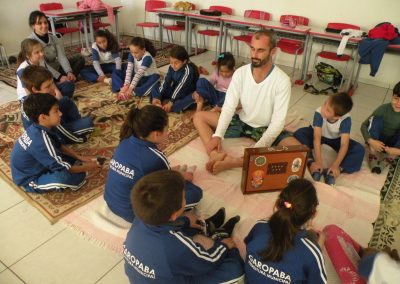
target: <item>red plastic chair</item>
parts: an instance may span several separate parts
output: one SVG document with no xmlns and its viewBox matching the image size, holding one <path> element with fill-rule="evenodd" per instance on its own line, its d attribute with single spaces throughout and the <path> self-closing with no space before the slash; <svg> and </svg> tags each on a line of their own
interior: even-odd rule
<svg viewBox="0 0 400 284">
<path fill-rule="evenodd" d="M 153 28 L 154 30 L 154 40 L 156 40 L 156 29 L 161 27 L 159 27 L 159 22 L 148 22 L 147 19 L 147 13 L 156 13 L 155 9 L 164 8 L 166 7 L 166 3 L 165 1 L 155 0 L 149 0 L 145 2 L 145 15 L 144 22 L 137 23 L 136 26 L 142 27 L 143 37 L 145 37 L 144 30 L 144 28 Z"/>
<path fill-rule="evenodd" d="M 173 43 L 173 36 L 172 32 L 180 32 L 185 30 L 185 22 L 180 21 L 176 21 L 176 23 L 172 25 L 163 25 L 163 28 L 167 31 L 168 41 L 171 43 Z M 194 4 L 191 5 L 191 10 L 195 10 L 196 9 L 196 5 Z M 197 46 L 197 39 L 195 39 L 196 44 Z M 194 28 L 194 25 L 192 25 L 192 28 Z"/>
<path fill-rule="evenodd" d="M 244 17 L 256 19 L 265 20 L 269 21 L 271 16 L 268 12 L 256 10 L 245 10 L 244 15 Z M 249 34 L 244 34 L 236 36 L 233 37 L 233 40 L 236 40 L 237 54 L 238 57 L 239 55 L 239 42 L 244 42 L 248 44 L 250 44 L 253 34 L 251 33 L 247 33 Z"/>
<path fill-rule="evenodd" d="M 72 34 L 76 32 L 80 33 L 79 34 L 79 39 L 81 43 L 80 29 L 77 27 L 67 27 L 69 26 L 65 23 L 61 23 L 63 24 L 58 24 L 62 26 L 60 27 L 56 28 L 55 32 L 59 33 L 64 36 L 66 34 L 71 34 L 71 36 L 70 43 L 72 47 Z M 54 3 L 43 3 L 39 5 L 39 7 L 40 11 L 45 12 L 43 11 L 58 10 L 63 9 L 63 5 L 60 3 L 56 3 L 52 2 Z"/>
<path fill-rule="evenodd" d="M 206 48 L 205 36 L 214 37 L 216 37 L 216 55 L 217 57 L 218 45 L 218 40 L 219 36 L 222 36 L 219 31 L 210 29 L 205 29 L 207 30 L 198 30 L 197 33 L 201 35 L 203 35 L 204 48 Z M 209 9 L 211 10 L 215 10 L 219 11 L 224 14 L 228 15 L 232 15 L 233 11 L 232 8 L 224 6 L 210 6 Z"/>
<path fill-rule="evenodd" d="M 304 42 L 300 40 L 291 39 L 287 38 L 280 38 L 277 43 L 277 47 L 283 52 L 289 54 L 295 55 L 294 64 L 293 64 L 291 77 L 293 77 L 295 72 L 296 64 L 297 60 L 297 56 L 303 54 L 305 49 L 304 46 Z M 282 15 L 280 18 L 280 22 L 286 25 L 290 25 L 291 20 L 295 25 L 299 25 L 308 26 L 309 24 L 309 19 L 305 17 L 294 15 Z"/>
<path fill-rule="evenodd" d="M 347 72 L 348 64 L 350 60 L 353 60 L 353 54 L 355 50 L 353 49 L 350 55 L 348 54 L 343 54 L 342 56 L 338 56 L 336 52 L 326 51 L 324 49 L 324 45 L 322 45 L 322 47 L 321 51 L 316 54 L 313 67 L 313 70 L 316 70 L 315 67 L 317 64 L 318 57 L 322 58 L 339 62 L 346 62 L 345 71 L 343 74 L 342 80 L 339 86 L 339 90 L 340 89 L 343 83 L 346 76 L 347 76 Z M 344 23 L 328 23 L 327 26 L 328 29 L 341 30 L 345 29 L 349 29 L 360 30 L 360 27 L 355 25 Z"/>
</svg>

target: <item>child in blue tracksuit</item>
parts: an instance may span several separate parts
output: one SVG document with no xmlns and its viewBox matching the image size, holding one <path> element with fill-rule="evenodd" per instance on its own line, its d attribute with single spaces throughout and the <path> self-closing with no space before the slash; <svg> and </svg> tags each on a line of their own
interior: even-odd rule
<svg viewBox="0 0 400 284">
<path fill-rule="evenodd" d="M 312 183 L 304 179 L 298 179 L 290 182 L 286 188 L 280 193 L 275 205 L 275 211 L 269 220 L 261 220 L 256 223 L 245 239 L 247 253 L 245 263 L 245 272 L 247 284 L 276 283 L 311 283 L 315 284 L 327 282 L 323 255 L 318 242 L 317 234 L 313 231 L 308 231 L 303 228 L 305 224 L 315 216 L 318 203 L 316 191 Z"/>
<path fill-rule="evenodd" d="M 85 142 L 87 139 L 87 135 L 92 132 L 94 128 L 92 120 L 88 117 L 81 117 L 78 109 L 71 98 L 62 96 L 54 83 L 51 73 L 43 67 L 34 65 L 26 67 L 21 78 L 27 92 L 31 94 L 40 93 L 47 93 L 56 97 L 59 102 L 59 107 L 62 114 L 60 125 L 56 126 L 56 131 L 66 144 L 81 143 Z M 27 129 L 33 122 L 28 117 L 22 107 L 21 108 L 22 120 L 24 128 Z M 21 100 L 23 107 L 23 102 L 26 97 Z"/>
<path fill-rule="evenodd" d="M 363 146 L 350 138 L 351 124 L 351 118 L 350 114 L 353 104 L 351 97 L 346 93 L 339 93 L 331 95 L 325 102 L 324 105 L 316 110 L 314 117 L 312 126 L 301 128 L 294 133 L 294 137 L 301 143 L 316 151 L 314 157 L 311 153 L 307 163 L 314 180 L 319 181 L 323 174 L 325 178 L 325 183 L 331 185 L 335 185 L 335 180 L 342 172 L 347 173 L 352 173 L 360 170 L 364 156 L 365 151 Z M 336 158 L 333 162 L 327 169 L 323 169 L 321 145 L 325 144 L 333 148 L 338 154 Z"/>
<path fill-rule="evenodd" d="M 201 235 L 203 241 L 199 242 L 199 236 L 194 231 L 199 228 L 197 217 L 191 212 L 185 212 L 185 181 L 181 174 L 175 171 L 162 170 L 149 174 L 138 181 L 134 187 L 131 194 L 133 208 L 136 216 L 123 247 L 125 262 L 125 271 L 131 283 L 183 284 L 188 283 L 210 284 L 217 283 L 234 283 L 243 278 L 243 268 L 241 258 L 234 242 L 230 237 L 213 241 L 213 240 Z"/>
<path fill-rule="evenodd" d="M 125 100 L 130 98 L 133 96 L 138 96 L 140 97 L 149 95 L 153 86 L 159 81 L 160 77 L 154 57 L 156 56 L 156 50 L 153 45 L 149 40 L 138 37 L 133 37 L 129 45 L 130 52 L 128 58 L 128 65 L 124 64 L 122 70 L 115 70 L 112 75 L 112 92 L 114 93 L 119 92 L 118 96 L 118 100 Z"/>
<path fill-rule="evenodd" d="M 189 61 L 189 56 L 184 47 L 176 46 L 170 50 L 170 66 L 166 76 L 162 85 L 156 84 L 152 90 L 152 103 L 162 108 L 168 112 L 172 111 L 177 113 L 183 111 L 195 103 L 192 97 L 193 92 L 196 90 L 196 84 L 199 77 L 199 74 L 197 66 Z M 169 100 L 166 103 L 165 100 Z"/>
<path fill-rule="evenodd" d="M 107 78 L 105 74 L 112 74 L 116 70 L 121 70 L 121 59 L 119 53 L 119 46 L 117 41 L 113 34 L 106 30 L 97 30 L 94 35 L 95 41 L 92 45 L 92 52 L 93 66 L 87 66 L 81 70 L 80 74 L 84 80 L 91 82 L 103 82 L 107 84 L 111 85 L 111 79 Z"/>
<path fill-rule="evenodd" d="M 50 71 L 58 89 L 59 89 L 62 95 L 67 97 L 72 98 L 75 88 L 74 82 L 68 80 L 68 78 L 57 71 L 45 62 L 43 48 L 39 41 L 32 39 L 24 39 L 21 43 L 21 50 L 18 56 L 18 61 L 19 65 L 16 72 L 17 76 L 17 89 L 18 99 L 20 100 L 27 95 L 23 83 L 21 79 L 24 69 L 28 66 L 33 65 L 45 67 L 46 69 Z"/>
<path fill-rule="evenodd" d="M 171 169 L 166 156 L 157 148 L 157 144 L 164 142 L 168 137 L 168 117 L 166 112 L 160 108 L 151 105 L 147 105 L 140 109 L 135 108 L 130 110 L 121 129 L 120 139 L 120 143 L 117 147 L 111 160 L 107 181 L 105 187 L 104 198 L 108 206 L 112 212 L 129 222 L 133 221 L 134 215 L 130 198 L 130 193 L 132 188 L 141 177 L 152 172 L 163 169 Z M 191 182 L 193 177 L 192 173 L 186 172 L 186 202 L 188 207 L 193 207 L 199 202 L 202 197 L 202 190 Z"/>
<path fill-rule="evenodd" d="M 100 168 L 96 162 L 92 162 L 93 158 L 81 156 L 66 146 L 59 140 L 59 136 L 54 133 L 53 128 L 59 125 L 61 120 L 61 113 L 59 109 L 59 104 L 56 98 L 49 94 L 36 94 L 27 96 L 24 102 L 24 109 L 28 117 L 33 123 L 22 135 L 16 142 L 12 151 L 10 160 L 11 172 L 13 180 L 16 185 L 21 186 L 28 192 L 43 193 L 52 190 L 58 190 L 68 188 L 72 190 L 77 190 L 81 188 L 85 182 L 86 172 Z M 82 161 L 82 165 L 73 165 L 78 160 Z"/>
</svg>

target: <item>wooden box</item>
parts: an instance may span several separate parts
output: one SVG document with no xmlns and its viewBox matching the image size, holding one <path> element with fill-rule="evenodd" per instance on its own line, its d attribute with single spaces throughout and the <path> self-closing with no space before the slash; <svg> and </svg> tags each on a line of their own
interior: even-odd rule
<svg viewBox="0 0 400 284">
<path fill-rule="evenodd" d="M 282 189 L 292 180 L 298 178 L 303 178 L 306 166 L 308 148 L 304 145 L 295 145 L 297 146 L 278 147 L 246 148 L 244 152 L 244 159 L 241 186 L 243 194 L 252 193 L 263 191 L 273 191 Z"/>
</svg>

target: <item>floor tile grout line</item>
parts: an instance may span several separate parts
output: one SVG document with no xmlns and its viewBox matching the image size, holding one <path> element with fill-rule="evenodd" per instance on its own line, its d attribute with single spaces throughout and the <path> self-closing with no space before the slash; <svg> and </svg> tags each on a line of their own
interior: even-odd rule
<svg viewBox="0 0 400 284">
<path fill-rule="evenodd" d="M 66 227 L 56 233 L 52 236 L 34 248 L 29 252 L 13 263 L 9 266 L 10 268 L 22 260 L 35 251 L 51 240 L 55 238 L 57 236 L 63 232 L 68 228 Z"/>
<path fill-rule="evenodd" d="M 10 209 L 22 203 L 23 202 L 25 202 L 25 200 L 22 200 L 5 209 L 1 211 L 0 212 L 0 216 L 3 212 L 4 213 Z"/>
<path fill-rule="evenodd" d="M 26 282 L 14 271 L 10 268 L 8 268 L 9 271 L 16 276 L 19 280 L 25 284 L 27 284 L 27 282 Z"/>
<path fill-rule="evenodd" d="M 102 280 L 105 276 L 109 273 L 117 266 L 123 261 L 125 260 L 123 258 L 120 260 L 104 274 L 95 282 L 93 283 L 95 284 Z"/>
</svg>

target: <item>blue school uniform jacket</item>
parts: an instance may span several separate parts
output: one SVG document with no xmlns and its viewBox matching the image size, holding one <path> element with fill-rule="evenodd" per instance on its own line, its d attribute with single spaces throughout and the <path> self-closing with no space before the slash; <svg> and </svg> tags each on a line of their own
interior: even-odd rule
<svg viewBox="0 0 400 284">
<path fill-rule="evenodd" d="M 223 261 L 229 251 L 228 247 L 219 241 L 215 241 L 214 246 L 208 250 L 204 249 L 201 245 L 195 244 L 183 231 L 184 228 L 189 226 L 189 220 L 185 217 L 180 217 L 176 222 L 159 226 L 153 226 L 145 224 L 138 218 L 135 219 L 123 247 L 125 262 L 125 271 L 131 283 L 136 283 L 145 284 L 149 283 L 166 284 L 172 284 L 191 283 L 191 276 L 197 276 L 206 274 L 215 271 Z"/>
<path fill-rule="evenodd" d="M 188 95 L 191 95 L 196 89 L 196 85 L 198 77 L 196 75 L 197 73 L 193 64 L 185 64 L 182 68 L 175 72 L 171 66 L 170 66 L 164 81 L 160 88 L 160 93 L 162 97 L 165 93 L 171 95 L 171 101 L 178 100 Z"/>
<path fill-rule="evenodd" d="M 124 140 L 118 145 L 110 162 L 110 166 L 108 174 L 108 178 L 105 187 L 104 198 L 110 209 L 117 215 L 130 222 L 134 220 L 134 215 L 130 199 L 130 193 L 132 188 L 141 177 L 152 172 L 165 169 L 170 169 L 169 163 L 165 155 L 159 150 L 155 144 L 132 136 Z"/>
<path fill-rule="evenodd" d="M 245 271 L 247 283 L 251 284 L 256 283 L 316 283 L 327 283 L 327 278 L 325 269 L 323 256 L 319 246 L 306 237 L 306 231 L 302 230 L 295 236 L 293 248 L 287 251 L 280 262 L 262 262 L 259 252 L 264 250 L 268 243 L 271 236 L 271 231 L 267 220 L 259 220 L 245 239 L 245 243 L 247 248 L 247 253 L 245 263 Z"/>
<path fill-rule="evenodd" d="M 62 154 L 60 148 L 62 144 L 58 136 L 51 130 L 37 124 L 32 124 L 22 135 L 16 142 L 12 151 L 10 160 L 12 177 L 15 184 L 19 186 L 25 186 L 46 172 L 67 171 L 70 169 L 71 165 L 62 158 Z"/>
</svg>

